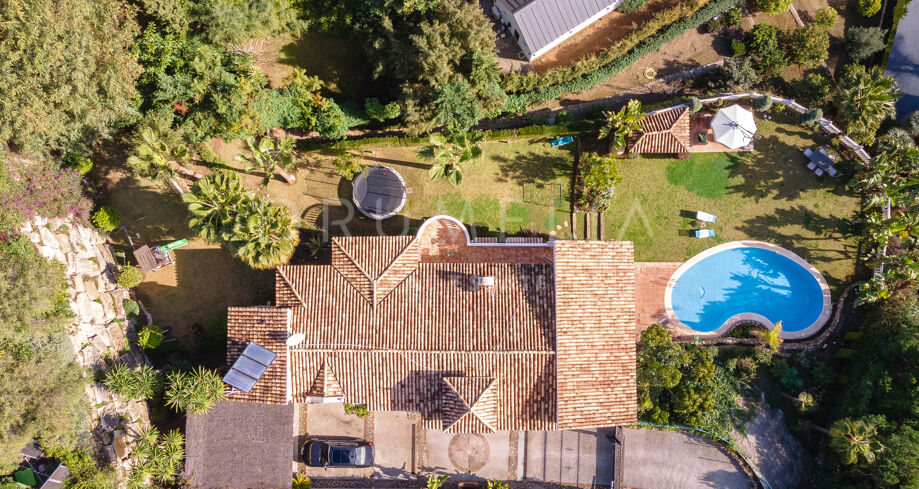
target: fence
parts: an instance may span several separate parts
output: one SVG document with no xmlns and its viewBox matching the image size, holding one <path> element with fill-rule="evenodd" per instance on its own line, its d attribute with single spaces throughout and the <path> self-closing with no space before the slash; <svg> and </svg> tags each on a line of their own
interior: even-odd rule
<svg viewBox="0 0 919 489">
<path fill-rule="evenodd" d="M 758 468 L 736 444 L 731 439 L 725 439 L 706 430 L 699 428 L 681 425 L 661 425 L 639 421 L 636 426 L 643 427 L 648 427 L 673 430 L 686 431 L 702 434 L 719 443 L 738 455 L 753 473 L 762 489 L 773 489 L 766 478 Z"/>
</svg>

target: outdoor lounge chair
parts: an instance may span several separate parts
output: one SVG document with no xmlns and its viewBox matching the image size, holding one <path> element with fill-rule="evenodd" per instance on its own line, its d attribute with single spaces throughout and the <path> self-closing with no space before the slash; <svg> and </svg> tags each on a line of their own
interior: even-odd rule
<svg viewBox="0 0 919 489">
<path fill-rule="evenodd" d="M 701 239 L 705 238 L 714 237 L 715 233 L 713 229 L 700 229 L 695 231 L 695 237 Z"/>
<path fill-rule="evenodd" d="M 812 148 L 805 148 L 804 151 L 805 156 L 809 156 L 808 157 L 814 152 L 810 149 Z"/>
<path fill-rule="evenodd" d="M 709 222 L 713 223 L 716 222 L 716 216 L 702 211 L 697 211 L 696 215 L 696 219 L 703 222 Z"/>
<path fill-rule="evenodd" d="M 808 169 L 812 171 L 815 170 L 816 166 L 816 163 L 812 162 L 810 162 L 807 166 Z"/>
<path fill-rule="evenodd" d="M 818 177 L 823 176 L 824 172 L 823 170 L 818 168 L 819 169 L 815 170 L 815 173 Z"/>
</svg>

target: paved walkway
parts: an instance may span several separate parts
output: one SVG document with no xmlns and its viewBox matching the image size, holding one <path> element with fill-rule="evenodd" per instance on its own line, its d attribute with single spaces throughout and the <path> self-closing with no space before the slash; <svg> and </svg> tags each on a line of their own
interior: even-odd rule
<svg viewBox="0 0 919 489">
<path fill-rule="evenodd" d="M 684 489 L 707 488 L 740 489 L 754 487 L 754 483 L 737 462 L 723 449 L 705 438 L 680 432 L 647 429 L 627 428 L 624 432 L 624 456 L 623 460 L 624 486 L 633 489 Z"/>
</svg>

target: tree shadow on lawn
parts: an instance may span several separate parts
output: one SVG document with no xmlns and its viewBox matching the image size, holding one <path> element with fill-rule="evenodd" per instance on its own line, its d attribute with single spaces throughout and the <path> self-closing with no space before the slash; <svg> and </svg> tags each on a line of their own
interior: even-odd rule
<svg viewBox="0 0 919 489">
<path fill-rule="evenodd" d="M 844 241 L 854 233 L 851 222 L 851 217 L 826 217 L 814 213 L 801 204 L 787 209 L 776 209 L 774 213 L 766 215 L 760 215 L 747 220 L 736 229 L 751 239 L 773 243 L 793 251 L 813 265 L 831 263 L 841 261 L 850 261 L 854 263 L 858 255 L 858 246 Z M 811 237 L 798 232 L 787 232 L 782 229 L 789 226 L 800 226 L 815 234 Z M 833 290 L 845 285 L 841 278 L 824 275 Z M 821 243 L 842 243 L 842 248 L 830 248 L 820 247 Z"/>
<path fill-rule="evenodd" d="M 729 187 L 731 192 L 739 193 L 743 197 L 759 200 L 764 198 L 791 201 L 799 198 L 809 190 L 828 185 L 807 168 L 807 159 L 803 153 L 803 147 L 798 148 L 782 142 L 774 135 L 755 141 L 756 151 L 746 153 L 736 153 L 735 163 L 729 167 L 731 178 L 741 178 L 741 183 Z M 844 191 L 844 182 L 840 179 L 834 179 L 832 185 L 836 187 L 833 193 L 840 194 Z"/>
<path fill-rule="evenodd" d="M 533 152 L 517 154 L 511 157 L 496 155 L 491 156 L 490 159 L 498 164 L 500 173 L 496 179 L 500 182 L 515 182 L 519 184 L 545 184 L 559 177 L 573 175 L 573 148 L 561 150 L 568 154 L 556 156 Z"/>
</svg>

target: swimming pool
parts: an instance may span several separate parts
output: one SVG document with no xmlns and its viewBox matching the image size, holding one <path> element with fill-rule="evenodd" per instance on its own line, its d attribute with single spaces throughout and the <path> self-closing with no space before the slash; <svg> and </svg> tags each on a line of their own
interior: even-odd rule
<svg viewBox="0 0 919 489">
<path fill-rule="evenodd" d="M 794 253 L 774 245 L 752 241 L 729 242 L 709 249 L 692 258 L 674 272 L 665 291 L 665 308 L 671 321 L 696 333 L 717 335 L 725 333 L 737 321 L 754 320 L 770 326 L 781 320 L 783 325 L 782 337 L 789 339 L 805 337 L 815 333 L 828 320 L 831 308 L 829 289 L 822 274 Z"/>
</svg>

